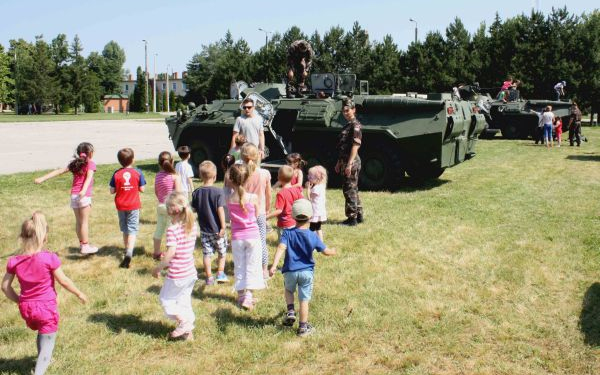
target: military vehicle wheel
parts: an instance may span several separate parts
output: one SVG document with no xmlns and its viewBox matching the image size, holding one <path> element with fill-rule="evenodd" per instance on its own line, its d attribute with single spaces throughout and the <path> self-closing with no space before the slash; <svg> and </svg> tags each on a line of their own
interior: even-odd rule
<svg viewBox="0 0 600 375">
<path fill-rule="evenodd" d="M 514 139 L 518 138 L 519 134 L 519 127 L 514 123 L 510 123 L 504 125 L 501 130 L 502 136 L 507 139 Z"/>
<path fill-rule="evenodd" d="M 213 158 L 214 154 L 213 150 L 209 145 L 204 142 L 200 140 L 195 140 L 190 147 L 191 147 L 191 151 L 192 169 L 194 170 L 194 174 L 198 177 L 199 176 L 198 171 L 198 167 L 200 163 L 206 160 L 210 160 L 214 162 Z M 217 163 L 217 170 L 221 170 L 220 169 Z"/>
<path fill-rule="evenodd" d="M 359 185 L 361 189 L 370 190 L 375 190 L 392 189 L 397 185 L 399 178 L 404 175 L 404 171 L 400 161 L 400 157 L 391 152 L 387 153 L 383 151 L 369 150 L 361 154 L 361 172 L 359 178 Z"/>
<path fill-rule="evenodd" d="M 406 171 L 411 178 L 417 181 L 423 181 L 428 180 L 435 179 L 441 176 L 445 170 L 445 168 L 438 167 L 435 165 L 430 165 L 418 163 L 415 163 L 409 167 Z"/>
</svg>

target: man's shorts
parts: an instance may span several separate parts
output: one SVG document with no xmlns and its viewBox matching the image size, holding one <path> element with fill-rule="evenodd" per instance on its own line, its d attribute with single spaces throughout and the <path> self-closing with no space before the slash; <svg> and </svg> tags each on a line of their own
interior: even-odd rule
<svg viewBox="0 0 600 375">
<path fill-rule="evenodd" d="M 222 256 L 225 256 L 227 247 L 227 236 L 219 237 L 217 233 L 211 233 L 201 232 L 201 244 L 204 257 L 205 256 L 213 256 L 215 252 Z"/>
<path fill-rule="evenodd" d="M 41 334 L 48 334 L 56 332 L 58 331 L 59 315 L 55 299 L 50 301 L 27 301 L 19 302 L 19 308 L 21 315 L 30 329 L 38 331 Z"/>
<path fill-rule="evenodd" d="M 132 235 L 137 235 L 139 228 L 139 209 L 134 210 L 128 210 L 118 211 L 119 224 L 121 232 L 125 234 Z"/>
<path fill-rule="evenodd" d="M 71 197 L 71 202 L 70 204 L 72 209 L 80 208 L 84 208 L 88 206 L 91 206 L 92 202 L 92 200 L 91 196 L 86 196 L 80 199 L 78 194 L 72 194 Z"/>
<path fill-rule="evenodd" d="M 314 274 L 314 270 L 302 270 L 300 271 L 292 271 L 284 273 L 284 285 L 285 289 L 293 294 L 298 288 L 298 299 L 301 301 L 310 301 L 312 294 Z"/>
</svg>

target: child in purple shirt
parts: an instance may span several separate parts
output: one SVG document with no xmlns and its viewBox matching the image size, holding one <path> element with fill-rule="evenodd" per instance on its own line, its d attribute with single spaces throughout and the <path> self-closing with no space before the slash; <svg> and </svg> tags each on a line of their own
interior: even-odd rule
<svg viewBox="0 0 600 375">
<path fill-rule="evenodd" d="M 7 265 L 7 270 L 2 281 L 2 290 L 9 299 L 18 304 L 21 315 L 30 329 L 38 331 L 37 343 L 38 351 L 38 357 L 35 370 L 35 374 L 43 374 L 50 363 L 58 329 L 59 315 L 57 307 L 57 297 L 54 285 L 56 279 L 63 287 L 78 297 L 83 303 L 87 303 L 87 298 L 62 271 L 60 260 L 56 254 L 44 249 L 47 239 L 47 224 L 44 215 L 40 212 L 34 212 L 32 216 L 22 224 L 20 237 L 22 248 L 19 254 L 9 258 Z M 20 295 L 17 295 L 12 286 L 15 276 L 19 279 L 20 289 Z"/>
</svg>

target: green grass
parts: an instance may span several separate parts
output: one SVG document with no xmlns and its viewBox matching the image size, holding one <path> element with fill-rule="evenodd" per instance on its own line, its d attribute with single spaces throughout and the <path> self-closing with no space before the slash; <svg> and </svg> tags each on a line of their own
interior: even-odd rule
<svg viewBox="0 0 600 375">
<path fill-rule="evenodd" d="M 240 312 L 234 305 L 234 293 L 230 285 L 207 288 L 200 281 L 192 299 L 197 318 L 194 343 L 171 343 L 164 339 L 173 326 L 163 317 L 157 294 L 162 283 L 150 277 L 155 198 L 152 187 L 156 169 L 153 161 L 139 162 L 149 179 L 148 192 L 143 195 L 142 222 L 137 251 L 130 270 L 117 269 L 123 251 L 114 206 L 106 187 L 115 165 L 98 167 L 91 228 L 92 242 L 103 247 L 98 255 L 82 259 L 77 253 L 73 214 L 68 206 L 69 180 L 66 176 L 36 187 L 31 180 L 42 173 L 0 176 L 0 261 L 2 268 L 17 245 L 16 238 L 21 221 L 36 208 L 46 212 L 51 227 L 49 247 L 60 254 L 65 271 L 90 298 L 90 304 L 82 307 L 74 297 L 58 286 L 62 320 L 50 374 L 282 373 L 463 374 L 600 374 L 600 277 L 599 273 L 600 223 L 600 128 L 585 129 L 590 141 L 579 148 L 564 147 L 547 150 L 528 141 L 479 141 L 476 158 L 446 171 L 439 181 L 421 188 L 405 187 L 396 192 L 361 192 L 367 223 L 352 229 L 330 224 L 324 226 L 326 243 L 340 252 L 336 257 L 317 256 L 316 279 L 310 318 L 317 330 L 316 335 L 302 340 L 279 324 L 284 308 L 281 274 L 271 281 L 268 289 L 256 294 L 260 300 L 254 312 Z M 35 354 L 35 333 L 26 328 L 14 303 L 0 298 L 0 373 L 23 373 L 32 368 Z M 328 190 L 328 212 L 331 223 L 343 220 L 343 198 L 339 189 Z M 269 239 L 272 251 L 276 240 L 273 233 Z M 201 268 L 200 251 L 196 252 L 197 266 Z"/>
<path fill-rule="evenodd" d="M 53 114 L 31 115 L 20 115 L 18 116 L 13 113 L 0 113 L 0 123 L 29 122 L 40 122 L 63 121 L 101 120 L 114 120 L 137 119 L 163 119 L 165 116 L 159 113 L 136 113 L 132 112 L 128 114 L 120 113 L 84 113 L 76 115 L 74 114 L 61 114 L 57 115 Z"/>
</svg>

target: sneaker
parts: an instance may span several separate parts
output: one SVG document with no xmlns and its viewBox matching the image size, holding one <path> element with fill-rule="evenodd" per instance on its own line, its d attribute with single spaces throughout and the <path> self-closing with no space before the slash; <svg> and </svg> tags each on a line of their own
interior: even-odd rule
<svg viewBox="0 0 600 375">
<path fill-rule="evenodd" d="M 356 218 L 349 218 L 347 219 L 341 223 L 342 225 L 349 226 L 356 226 L 358 223 Z"/>
<path fill-rule="evenodd" d="M 296 318 L 295 311 L 291 310 L 285 314 L 283 321 L 283 325 L 289 327 L 293 326 L 296 320 Z"/>
<path fill-rule="evenodd" d="M 315 330 L 314 327 L 307 323 L 308 324 L 304 327 L 299 327 L 297 331 L 297 336 L 299 337 L 303 337 L 308 336 L 314 333 Z"/>
<path fill-rule="evenodd" d="M 129 256 L 125 256 L 122 262 L 121 262 L 119 266 L 120 268 L 124 268 L 129 269 L 130 267 L 131 257 Z"/>
<path fill-rule="evenodd" d="M 250 311 L 254 309 L 254 307 L 255 307 L 253 298 L 251 298 L 245 297 L 241 303 L 241 308 L 245 310 Z"/>
<path fill-rule="evenodd" d="M 229 282 L 229 281 L 225 273 L 223 272 L 219 272 L 216 277 L 216 279 L 215 279 L 217 283 L 225 283 Z"/>
<path fill-rule="evenodd" d="M 211 286 L 215 284 L 215 278 L 213 276 L 206 278 L 206 284 L 207 286 Z"/>
<path fill-rule="evenodd" d="M 88 244 L 82 244 L 80 250 L 81 254 L 85 254 L 85 255 L 97 253 L 98 252 L 98 248 L 90 245 Z"/>
</svg>

